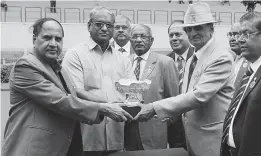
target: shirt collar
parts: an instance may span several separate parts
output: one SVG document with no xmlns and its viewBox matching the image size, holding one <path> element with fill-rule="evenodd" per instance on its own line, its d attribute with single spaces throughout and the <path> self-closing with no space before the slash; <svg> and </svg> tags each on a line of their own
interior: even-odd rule
<svg viewBox="0 0 261 156">
<path fill-rule="evenodd" d="M 135 52 L 134 57 L 134 59 L 135 61 L 137 57 L 141 57 L 143 60 L 147 61 L 148 58 L 150 53 L 150 51 L 149 49 L 146 53 L 140 56 L 138 56 Z"/>
<path fill-rule="evenodd" d="M 122 47 L 120 47 L 114 40 L 115 48 L 117 50 L 119 50 L 121 48 L 125 49 L 125 51 L 128 51 L 126 52 L 130 51 L 130 41 L 126 42 L 128 43 L 126 44 Z"/>
<path fill-rule="evenodd" d="M 190 47 L 187 48 L 187 49 L 181 56 L 183 59 L 184 60 L 186 61 L 187 59 L 187 55 Z M 178 54 L 174 52 L 175 58 L 175 63 L 180 55 L 178 55 Z"/>
<path fill-rule="evenodd" d="M 195 54 L 197 58 L 197 60 L 199 60 L 202 54 L 210 45 L 213 41 L 214 40 L 212 35 L 212 38 L 201 48 L 196 52 L 195 53 Z"/>
<path fill-rule="evenodd" d="M 256 72 L 261 65 L 261 57 L 259 57 L 256 61 L 250 64 L 250 66 L 254 73 Z"/>
<path fill-rule="evenodd" d="M 88 45 L 90 50 L 92 50 L 96 47 L 99 46 L 100 47 L 90 36 L 89 39 Z M 111 46 L 109 43 L 107 49 L 111 49 Z M 112 51 L 113 50 L 111 50 L 111 51 Z"/>
</svg>

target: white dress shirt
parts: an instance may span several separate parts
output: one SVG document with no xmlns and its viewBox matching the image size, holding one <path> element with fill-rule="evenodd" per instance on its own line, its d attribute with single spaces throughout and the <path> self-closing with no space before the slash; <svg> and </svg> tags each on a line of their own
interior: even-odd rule
<svg viewBox="0 0 261 156">
<path fill-rule="evenodd" d="M 235 76 L 237 76 L 237 75 L 244 60 L 244 57 L 241 55 L 237 55 L 235 61 L 235 68 L 234 66 L 235 70 L 234 69 L 235 72 Z"/>
<path fill-rule="evenodd" d="M 149 49 L 146 53 L 140 56 L 139 56 L 135 53 L 134 55 L 133 70 L 132 70 L 134 74 L 134 71 L 137 65 L 137 59 L 135 58 L 139 57 L 143 58 L 142 59 L 140 63 L 140 71 L 139 80 L 140 80 L 145 67 L 147 61 L 150 54 L 150 50 Z"/>
<path fill-rule="evenodd" d="M 229 133 L 227 144 L 231 147 L 237 148 L 236 147 L 234 142 L 233 133 L 233 125 L 234 119 L 236 115 L 236 113 L 237 113 L 242 101 L 242 98 L 241 98 L 239 103 L 232 118 L 230 127 L 229 128 Z M 260 65 L 261 67 L 261 57 L 259 57 L 255 62 L 250 64 L 250 66 L 253 71 L 253 73 L 250 77 L 247 85 L 242 96 L 243 97 L 247 88 L 256 72 L 258 69 Z"/>
<path fill-rule="evenodd" d="M 176 53 L 174 53 L 175 57 L 175 64 L 178 69 L 178 61 L 177 61 L 179 56 L 181 56 L 183 58 L 182 65 L 183 69 L 185 66 L 185 64 L 187 59 L 187 55 L 190 47 L 188 47 L 186 51 L 181 55 L 179 55 Z"/>
<path fill-rule="evenodd" d="M 114 41 L 115 47 L 116 50 L 117 48 L 118 52 L 120 48 L 122 48 L 126 51 L 121 53 L 123 54 L 121 55 L 128 57 L 130 54 L 130 49 L 131 45 L 130 42 L 131 41 L 127 42 L 127 44 L 122 47 L 121 47 L 115 42 Z"/>
</svg>

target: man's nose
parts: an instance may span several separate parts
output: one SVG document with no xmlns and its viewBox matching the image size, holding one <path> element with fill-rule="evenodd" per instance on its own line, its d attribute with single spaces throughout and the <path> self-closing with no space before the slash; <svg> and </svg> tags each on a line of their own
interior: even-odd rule
<svg viewBox="0 0 261 156">
<path fill-rule="evenodd" d="M 56 42 L 55 38 L 53 38 L 50 40 L 50 44 L 48 45 L 53 46 L 57 46 L 57 42 Z"/>
<path fill-rule="evenodd" d="M 106 24 L 104 24 L 101 29 L 101 30 L 106 31 L 109 29 L 107 27 Z"/>
</svg>

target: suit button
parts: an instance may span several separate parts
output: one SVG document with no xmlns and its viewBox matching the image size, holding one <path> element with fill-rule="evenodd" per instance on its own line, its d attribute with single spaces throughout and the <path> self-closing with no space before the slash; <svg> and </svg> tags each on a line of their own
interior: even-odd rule
<svg viewBox="0 0 261 156">
<path fill-rule="evenodd" d="M 71 135 L 69 135 L 68 138 L 71 139 Z"/>
</svg>

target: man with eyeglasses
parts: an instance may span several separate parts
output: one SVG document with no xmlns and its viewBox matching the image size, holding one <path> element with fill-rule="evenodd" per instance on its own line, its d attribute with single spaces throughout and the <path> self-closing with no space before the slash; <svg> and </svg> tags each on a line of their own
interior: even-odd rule
<svg viewBox="0 0 261 156">
<path fill-rule="evenodd" d="M 260 12 L 250 12 L 243 15 L 240 19 L 240 31 L 238 37 L 239 43 L 243 58 L 244 57 L 250 62 L 250 66 L 243 77 L 239 86 L 236 88 L 234 96 L 232 100 L 226 117 L 224 123 L 222 140 L 221 145 L 221 156 L 247 156 L 254 155 L 258 156 L 261 155 L 261 126 L 260 124 L 261 112 L 261 69 L 261 13 Z"/>
<path fill-rule="evenodd" d="M 229 41 L 230 46 L 232 55 L 235 55 L 234 61 L 234 66 L 233 66 L 236 78 L 234 84 L 235 88 L 237 87 L 241 80 L 248 67 L 249 63 L 241 54 L 241 51 L 238 39 L 239 38 L 240 24 L 241 23 L 235 23 L 231 26 L 231 30 L 227 34 Z"/>
<path fill-rule="evenodd" d="M 194 49 L 191 45 L 188 39 L 188 37 L 186 33 L 183 28 L 179 25 L 184 24 L 184 20 L 176 20 L 169 26 L 168 31 L 170 45 L 173 50 L 172 52 L 167 55 L 173 59 L 177 68 L 179 72 L 179 93 L 181 93 L 181 89 L 183 81 L 184 72 L 184 68 L 187 61 L 193 54 L 194 53 Z M 186 149 L 186 145 L 184 133 L 184 129 L 182 121 L 181 116 L 180 117 L 175 119 L 176 120 L 169 120 L 168 123 L 169 123 L 168 128 L 168 139 L 169 147 L 171 148 L 175 148 L 182 147 Z"/>
<path fill-rule="evenodd" d="M 132 47 L 131 48 L 130 40 L 131 22 L 128 17 L 121 15 L 119 15 L 115 17 L 114 29 L 114 33 L 113 37 L 114 41 L 112 42 L 112 46 L 126 57 L 130 58 L 133 53 L 134 55 L 134 51 Z"/>
<path fill-rule="evenodd" d="M 126 58 L 111 46 L 109 42 L 113 35 L 115 18 L 114 14 L 105 7 L 99 6 L 90 11 L 90 19 L 88 23 L 88 30 L 91 36 L 87 38 L 86 41 L 68 50 L 63 61 L 63 67 L 68 71 L 77 91 L 77 96 L 83 99 L 87 99 L 91 101 L 108 102 L 112 103 L 117 102 L 121 102 L 125 100 L 124 96 L 117 91 L 114 83 L 122 78 L 128 78 L 131 74 L 132 67 L 130 60 Z M 83 141 L 84 156 L 104 156 L 116 151 L 123 150 L 124 138 L 124 123 L 117 123 L 106 117 L 100 125 L 90 126 L 85 124 L 81 124 L 81 129 Z"/>
<path fill-rule="evenodd" d="M 161 54 L 154 52 L 151 49 L 154 39 L 152 33 L 151 28 L 145 25 L 137 25 L 132 28 L 131 33 L 131 44 L 135 52 L 131 59 L 133 63 L 133 75 L 136 80 L 142 81 L 146 79 L 152 80 L 151 81 L 150 89 L 143 94 L 144 103 L 141 105 L 145 105 L 152 102 L 177 95 L 179 90 L 178 85 L 178 72 L 175 66 L 174 62 L 171 58 Z M 167 123 L 155 118 L 145 123 L 132 122 L 128 127 L 125 134 L 126 138 L 125 145 L 125 149 L 129 151 L 138 150 L 162 149 L 167 148 Z"/>
<path fill-rule="evenodd" d="M 143 121 L 147 121 L 155 115 L 159 118 L 172 118 L 182 114 L 183 124 L 184 124 L 187 146 L 187 150 L 190 156 L 220 156 L 220 145 L 222 133 L 223 122 L 229 106 L 234 90 L 233 84 L 234 76 L 232 71 L 233 59 L 232 55 L 228 53 L 226 49 L 221 46 L 214 38 L 214 28 L 213 24 L 214 22 L 211 11 L 207 3 L 201 2 L 197 2 L 189 6 L 184 17 L 184 22 L 183 26 L 187 34 L 191 44 L 195 47 L 195 53 L 187 62 L 184 75 L 182 90 L 182 94 L 145 105 L 141 105 L 142 109 L 134 118 L 134 120 Z"/>
</svg>

